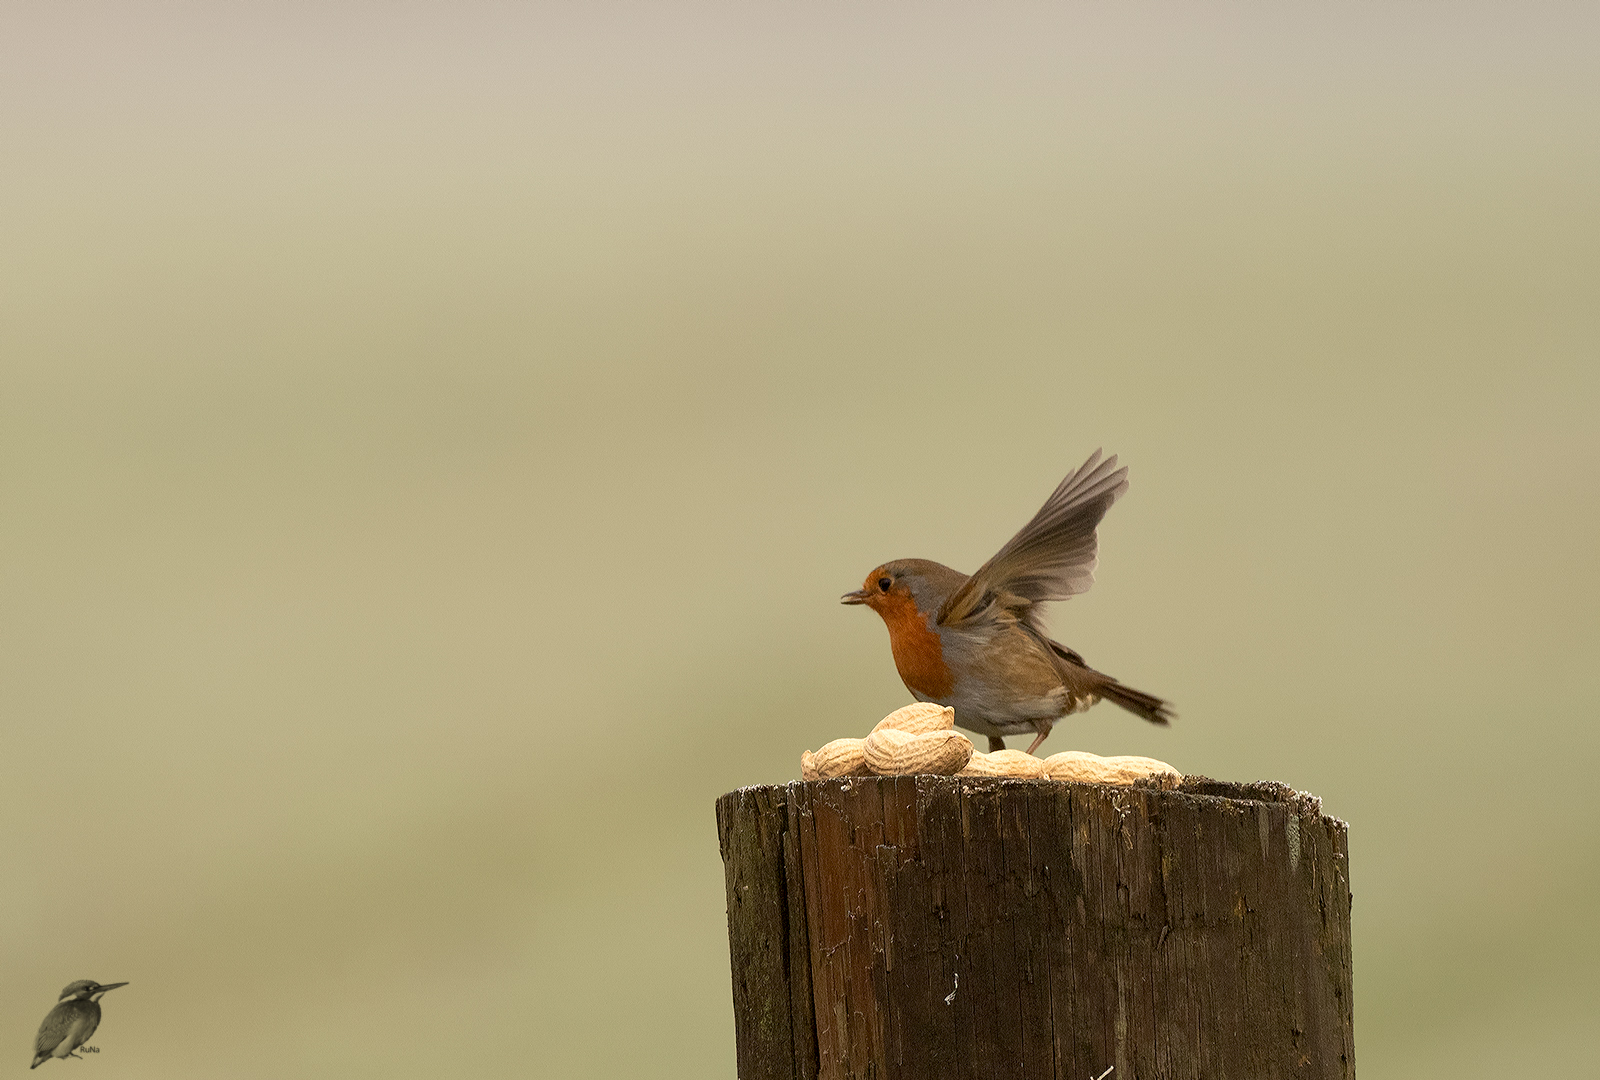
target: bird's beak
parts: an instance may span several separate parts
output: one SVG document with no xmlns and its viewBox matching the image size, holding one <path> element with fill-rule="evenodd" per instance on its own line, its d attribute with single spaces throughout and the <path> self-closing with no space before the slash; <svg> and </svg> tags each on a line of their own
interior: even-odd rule
<svg viewBox="0 0 1600 1080">
<path fill-rule="evenodd" d="M 102 992 L 128 985 L 128 982 L 120 982 L 113 984 L 107 984 L 99 986 L 99 992 Z"/>
<path fill-rule="evenodd" d="M 844 594 L 841 598 L 841 603 L 848 605 L 859 605 L 865 603 L 868 595 L 865 589 L 860 589 Z"/>
</svg>

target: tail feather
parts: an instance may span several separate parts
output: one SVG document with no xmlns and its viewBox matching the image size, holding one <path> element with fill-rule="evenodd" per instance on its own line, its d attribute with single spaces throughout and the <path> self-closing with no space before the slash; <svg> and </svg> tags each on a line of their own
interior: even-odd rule
<svg viewBox="0 0 1600 1080">
<path fill-rule="evenodd" d="M 1043 637 L 1045 643 L 1057 658 L 1057 666 L 1064 676 L 1070 679 L 1068 685 L 1081 686 L 1084 679 L 1091 680 L 1091 692 L 1106 700 L 1110 701 L 1154 724 L 1167 727 L 1176 716 L 1169 703 L 1155 696 L 1122 684 L 1112 677 L 1089 667 L 1079 654 L 1055 641 Z"/>
<path fill-rule="evenodd" d="M 1167 726 L 1176 716 L 1167 702 L 1155 696 L 1124 685 L 1106 675 L 1104 684 L 1096 687 L 1095 692 L 1104 699 L 1108 700 L 1156 725 Z"/>
</svg>

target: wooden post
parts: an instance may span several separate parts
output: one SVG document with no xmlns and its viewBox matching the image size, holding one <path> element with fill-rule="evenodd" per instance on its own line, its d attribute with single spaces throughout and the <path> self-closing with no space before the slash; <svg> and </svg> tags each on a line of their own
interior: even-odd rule
<svg viewBox="0 0 1600 1080">
<path fill-rule="evenodd" d="M 1277 784 L 1235 785 L 1192 776 L 1176 791 L 1038 781 L 920 777 L 860 778 L 741 789 L 718 800 L 717 817 L 726 876 L 738 1066 L 740 1080 L 945 1080 L 1096 1080 L 1114 1066 L 1108 1080 L 1354 1078 L 1347 826 L 1322 814 L 1319 800 Z"/>
</svg>

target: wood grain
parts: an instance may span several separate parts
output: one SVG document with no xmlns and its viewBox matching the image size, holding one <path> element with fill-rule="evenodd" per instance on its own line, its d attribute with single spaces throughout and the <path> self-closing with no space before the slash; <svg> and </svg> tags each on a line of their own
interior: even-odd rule
<svg viewBox="0 0 1600 1080">
<path fill-rule="evenodd" d="M 855 778 L 743 789 L 718 800 L 717 815 L 726 874 L 738 1069 L 742 1080 L 985 1078 L 989 1080 L 1086 1080 L 1114 1065 L 1113 1080 L 1266 1080 L 1287 1077 L 1348 1080 L 1354 1076 L 1346 825 L 1322 814 L 1319 801 L 1277 784 L 1238 785 L 1191 776 L 1176 790 L 985 778 L 919 776 Z"/>
</svg>

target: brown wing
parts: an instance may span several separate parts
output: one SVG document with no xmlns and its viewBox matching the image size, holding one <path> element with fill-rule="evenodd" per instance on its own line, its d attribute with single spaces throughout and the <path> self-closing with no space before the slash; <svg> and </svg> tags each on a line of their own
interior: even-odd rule
<svg viewBox="0 0 1600 1080">
<path fill-rule="evenodd" d="M 1075 683 L 1157 725 L 1168 726 L 1176 716 L 1169 703 L 1153 695 L 1125 685 L 1113 678 L 1088 667 L 1081 655 L 1053 640 L 1044 640 L 1056 657 L 1075 666 L 1079 671 L 1061 673 L 1069 686 Z M 1089 679 L 1088 683 L 1081 682 L 1086 675 Z"/>
<path fill-rule="evenodd" d="M 1080 667 L 1088 668 L 1089 666 L 1082 656 L 1075 651 L 1051 639 L 1045 638 L 1045 643 L 1055 655 Z"/>
<path fill-rule="evenodd" d="M 1126 467 L 1117 469 L 1115 454 L 1101 462 L 1101 450 L 1096 450 L 1081 467 L 1066 477 L 1032 519 L 953 594 L 940 611 L 937 622 L 955 626 L 983 612 L 997 603 L 1020 614 L 1040 602 L 1062 600 L 1090 589 L 1097 561 L 1096 526 L 1128 486 Z"/>
</svg>

